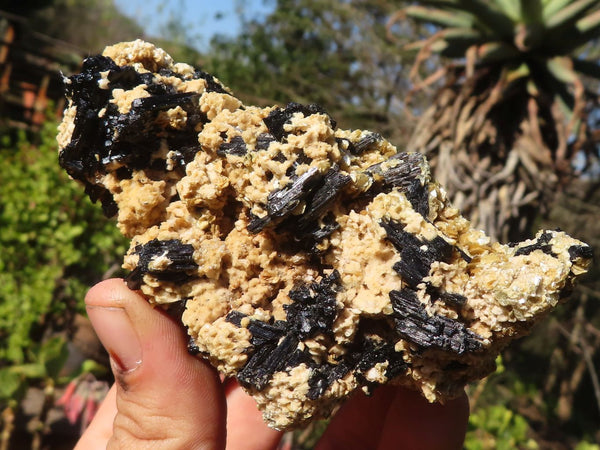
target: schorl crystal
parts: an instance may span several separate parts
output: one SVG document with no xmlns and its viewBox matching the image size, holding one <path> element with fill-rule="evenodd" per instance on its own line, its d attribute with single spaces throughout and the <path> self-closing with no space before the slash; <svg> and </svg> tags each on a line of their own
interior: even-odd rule
<svg viewBox="0 0 600 450">
<path fill-rule="evenodd" d="M 245 142 L 241 136 L 236 136 L 230 140 L 232 141 L 221 144 L 221 145 L 217 151 L 217 155 L 224 156 L 228 154 L 238 156 L 244 156 L 247 152 L 247 148 Z"/>
<path fill-rule="evenodd" d="M 336 291 L 339 281 L 339 274 L 334 272 L 320 281 L 306 285 L 300 285 L 290 291 L 289 296 L 294 302 L 286 307 L 286 321 L 276 321 L 272 323 L 263 322 L 258 320 L 249 320 L 247 327 L 251 334 L 251 343 L 253 347 L 247 362 L 237 376 L 242 385 L 251 386 L 258 390 L 264 389 L 275 372 L 294 367 L 304 362 L 310 365 L 314 365 L 308 353 L 297 348 L 299 343 L 320 334 L 325 333 L 329 334 L 336 315 Z M 229 311 L 226 320 L 239 327 L 246 315 L 237 311 Z"/>
<path fill-rule="evenodd" d="M 466 328 L 463 323 L 443 316 L 436 315 L 430 316 L 425 309 L 424 305 L 420 302 L 415 292 L 409 289 L 405 289 L 398 291 L 391 291 L 389 295 L 394 309 L 396 329 L 399 334 L 409 341 L 423 348 L 437 348 L 461 355 L 464 353 L 479 350 L 482 346 L 481 338 Z"/>
<path fill-rule="evenodd" d="M 420 213 L 423 217 L 427 218 L 429 211 L 429 193 L 427 185 L 427 181 L 424 177 L 422 172 L 425 161 L 423 155 L 416 153 L 398 153 L 385 162 L 376 164 L 368 168 L 366 172 L 374 177 L 375 181 L 371 190 L 373 195 L 382 192 L 389 192 L 395 188 L 399 188 L 405 195 L 415 210 Z"/>
<path fill-rule="evenodd" d="M 591 247 L 586 245 L 574 245 L 568 248 L 569 253 L 571 261 L 577 260 L 578 258 L 589 259 L 591 260 L 594 256 L 593 251 Z"/>
<path fill-rule="evenodd" d="M 552 255 L 552 245 L 549 244 L 553 236 L 551 232 L 547 232 L 542 234 L 537 238 L 535 243 L 527 246 L 519 247 L 515 253 L 515 256 L 524 255 L 529 255 L 534 251 L 539 250 L 547 254 Z"/>
<path fill-rule="evenodd" d="M 381 226 L 386 230 L 387 237 L 400 253 L 401 259 L 394 265 L 394 269 L 401 275 L 408 285 L 414 288 L 428 275 L 431 265 L 434 261 L 445 262 L 449 262 L 453 254 L 453 246 L 438 236 L 429 241 L 419 238 L 412 234 L 405 231 L 403 225 L 397 222 L 388 220 L 381 222 Z"/>
<path fill-rule="evenodd" d="M 126 167 L 132 169 L 144 169 L 156 162 L 155 155 L 159 151 L 161 138 L 178 147 L 181 158 L 177 160 L 182 168 L 190 159 L 190 153 L 198 152 L 196 125 L 207 120 L 197 107 L 199 93 L 179 93 L 173 88 L 156 81 L 151 73 L 138 73 L 132 66 L 119 67 L 109 57 L 97 56 L 85 59 L 81 74 L 70 77 L 65 84 L 67 93 L 76 108 L 76 114 L 71 142 L 58 154 L 60 163 L 72 177 L 84 183 L 92 200 L 101 200 L 105 213 L 109 216 L 116 214 L 116 206 L 109 191 L 97 184 L 95 174 L 107 172 L 107 167 Z M 130 90 L 142 83 L 150 96 L 133 100 L 129 112 L 121 114 L 115 104 L 109 102 L 114 89 Z M 185 111 L 187 117 L 185 127 L 177 128 L 164 127 L 158 119 L 161 113 L 177 107 Z M 211 77 L 198 71 L 197 77 Z M 103 82 L 102 73 L 106 73 L 107 84 Z"/>
<path fill-rule="evenodd" d="M 138 289 L 141 285 L 143 276 L 148 273 L 160 280 L 181 283 L 187 281 L 194 277 L 189 273 L 196 270 L 198 266 L 193 257 L 194 249 L 192 245 L 188 244 L 184 244 L 178 240 L 162 240 L 155 239 L 145 244 L 137 246 L 133 252 L 139 256 L 139 261 L 135 270 L 131 272 L 127 279 L 128 286 L 132 289 Z"/>
<path fill-rule="evenodd" d="M 242 369 L 237 373 L 237 378 L 242 386 L 251 387 L 260 391 L 266 387 L 274 373 L 299 365 L 301 362 L 309 359 L 309 355 L 297 349 L 299 341 L 297 337 L 292 334 L 287 334 L 281 340 L 264 344 L 256 349 Z"/>
<path fill-rule="evenodd" d="M 359 155 L 363 153 L 373 146 L 377 142 L 382 140 L 382 136 L 377 133 L 371 133 L 368 133 L 358 141 L 351 143 L 349 151 L 354 154 Z"/>
<path fill-rule="evenodd" d="M 331 275 L 324 277 L 320 283 L 313 283 L 296 287 L 289 292 L 289 296 L 293 303 L 284 306 L 287 317 L 287 322 L 291 330 L 301 339 L 311 338 L 318 334 L 331 333 L 331 328 L 336 315 L 336 290 L 339 289 L 339 273 L 334 271 Z"/>
<path fill-rule="evenodd" d="M 290 122 L 292 118 L 296 113 L 300 113 L 306 117 L 315 114 L 320 114 L 327 115 L 330 119 L 332 128 L 335 128 L 335 123 L 323 108 L 318 105 L 304 105 L 296 103 L 289 103 L 284 109 L 278 108 L 274 109 L 264 120 L 264 122 L 269 130 L 269 131 L 277 140 L 281 141 L 289 134 L 284 130 L 284 125 Z"/>
<path fill-rule="evenodd" d="M 271 222 L 276 219 L 285 217 L 294 211 L 310 194 L 320 183 L 322 177 L 317 168 L 312 168 L 300 176 L 295 178 L 288 187 L 272 192 L 268 197 L 267 210 L 268 214 L 263 218 L 254 218 L 247 228 L 252 232 L 256 233 L 260 231 Z"/>
<path fill-rule="evenodd" d="M 350 176 L 342 174 L 334 168 L 332 169 L 324 176 L 320 186 L 314 190 L 314 194 L 307 202 L 307 206 L 298 221 L 299 228 L 303 229 L 307 228 L 322 215 L 326 209 L 337 196 L 345 186 L 349 184 L 351 180 Z"/>
</svg>

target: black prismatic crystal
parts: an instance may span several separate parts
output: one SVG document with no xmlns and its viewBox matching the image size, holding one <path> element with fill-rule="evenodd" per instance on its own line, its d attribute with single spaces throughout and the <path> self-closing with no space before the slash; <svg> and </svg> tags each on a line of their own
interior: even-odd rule
<svg viewBox="0 0 600 450">
<path fill-rule="evenodd" d="M 298 227 L 302 230 L 307 228 L 322 215 L 326 209 L 343 189 L 347 185 L 351 182 L 351 177 L 341 173 L 336 168 L 332 168 L 323 178 L 320 186 L 313 192 L 311 197 L 306 201 L 307 205 L 304 211 L 298 220 Z"/>
<path fill-rule="evenodd" d="M 543 232 L 539 237 L 534 244 L 529 245 L 518 248 L 515 253 L 515 256 L 524 255 L 528 255 L 537 250 L 539 250 L 546 254 L 556 257 L 552 250 L 552 246 L 550 242 L 553 236 L 551 232 Z"/>
<path fill-rule="evenodd" d="M 421 240 L 414 235 L 404 230 L 404 226 L 400 223 L 390 220 L 385 220 L 379 223 L 386 231 L 387 238 L 400 253 L 401 260 L 392 266 L 410 287 L 416 287 L 429 273 L 431 265 L 434 261 L 445 262 L 449 262 L 452 257 L 454 247 L 442 238 L 438 236 L 431 240 Z"/>
<path fill-rule="evenodd" d="M 305 364 L 310 370 L 308 399 L 318 399 L 336 381 L 352 371 L 367 385 L 372 384 L 365 378 L 368 371 L 379 363 L 386 363 L 385 378 L 391 379 L 403 373 L 408 366 L 403 359 L 403 353 L 395 350 L 392 345 L 376 337 L 364 337 L 348 346 L 346 353 L 335 363 L 326 361 L 316 362 L 310 355 L 306 346 L 300 351 L 302 342 L 320 335 L 333 340 L 332 332 L 333 324 L 337 316 L 336 294 L 340 287 L 340 274 L 335 270 L 331 274 L 322 277 L 321 281 L 299 285 L 290 291 L 291 304 L 284 306 L 287 320 L 266 322 L 250 319 L 246 325 L 252 336 L 250 354 L 247 362 L 237 375 L 238 379 L 243 386 L 263 390 L 276 372 L 291 370 L 301 364 Z M 230 311 L 226 317 L 227 321 L 239 327 L 246 315 L 238 311 Z M 383 319 L 384 327 L 387 328 L 387 322 Z"/>
<path fill-rule="evenodd" d="M 249 231 L 256 233 L 260 231 L 277 219 L 287 218 L 279 229 L 285 231 L 292 231 L 296 238 L 303 240 L 308 239 L 312 245 L 330 234 L 337 228 L 337 224 L 318 225 L 318 220 L 325 217 L 327 209 L 341 192 L 351 181 L 350 177 L 339 172 L 338 168 L 334 167 L 324 175 L 320 174 L 317 168 L 311 168 L 301 176 L 293 178 L 290 185 L 269 194 L 267 206 L 267 214 L 264 218 L 253 217 L 248 227 Z M 296 209 L 300 206 L 301 211 L 296 215 Z"/>
<path fill-rule="evenodd" d="M 275 142 L 276 140 L 274 136 L 272 134 L 268 133 L 262 133 L 257 136 L 257 137 L 255 146 L 256 150 L 267 150 L 271 142 Z"/>
<path fill-rule="evenodd" d="M 166 142 L 169 148 L 175 149 L 172 160 L 181 170 L 200 149 L 197 139 L 196 125 L 208 121 L 199 108 L 199 93 L 178 93 L 174 87 L 156 80 L 153 73 L 139 73 L 131 66 L 118 67 L 110 57 L 94 56 L 84 60 L 81 73 L 65 79 L 65 89 L 67 97 L 75 109 L 74 127 L 70 141 L 61 151 L 59 157 L 60 165 L 75 179 L 84 183 L 86 192 L 93 201 L 101 200 L 105 215 L 111 216 L 117 213 L 117 207 L 109 191 L 95 181 L 107 172 L 106 168 L 110 166 L 118 176 L 126 178 L 131 176 L 133 170 L 142 169 L 166 170 L 166 162 L 158 157 L 162 139 Z M 114 89 L 129 90 L 144 84 L 149 96 L 133 100 L 129 112 L 121 114 L 116 104 L 111 102 Z M 186 113 L 186 122 L 182 128 L 172 128 L 165 126 L 159 115 L 178 106 Z M 197 70 L 192 78 L 206 80 L 208 91 L 225 92 L 223 88 L 212 76 Z M 178 73 L 164 71 L 160 75 L 181 77 Z M 101 74 L 107 74 L 104 80 Z"/>
<path fill-rule="evenodd" d="M 433 302 L 440 300 L 449 306 L 460 307 L 466 304 L 467 298 L 460 294 L 441 291 L 440 289 L 433 287 L 428 283 L 426 291 L 430 296 Z"/>
<path fill-rule="evenodd" d="M 382 136 L 377 133 L 369 132 L 363 137 L 358 141 L 350 143 L 349 150 L 352 154 L 359 155 L 370 149 L 373 145 L 382 140 Z"/>
<path fill-rule="evenodd" d="M 303 363 L 310 367 L 315 366 L 315 362 L 311 359 L 307 349 L 299 350 L 297 345 L 302 341 L 323 333 L 330 333 L 336 314 L 336 303 L 335 298 L 340 276 L 336 271 L 317 282 L 300 285 L 291 290 L 289 294 L 294 303 L 286 306 L 286 321 L 276 321 L 269 323 L 251 319 L 247 326 L 252 336 L 250 341 L 252 345 L 251 353 L 246 363 L 237 375 L 238 379 L 243 386 L 252 387 L 258 390 L 264 389 L 272 377 L 274 373 L 295 367 Z M 246 315 L 237 311 L 230 311 L 225 320 L 239 327 Z"/>
<path fill-rule="evenodd" d="M 594 253 L 592 247 L 585 245 L 573 245 L 568 250 L 571 262 L 579 258 L 593 259 Z"/>
<path fill-rule="evenodd" d="M 294 211 L 300 204 L 320 183 L 322 177 L 317 168 L 312 168 L 298 177 L 295 177 L 289 185 L 279 190 L 274 191 L 269 194 L 267 200 L 267 216 L 260 218 L 254 216 L 248 226 L 248 230 L 253 233 L 259 232 L 266 226 L 276 219 L 285 217 Z"/>
<path fill-rule="evenodd" d="M 308 361 L 310 357 L 307 352 L 298 350 L 299 339 L 292 334 L 286 334 L 277 344 L 265 344 L 257 348 L 244 366 L 237 374 L 237 378 L 242 386 L 247 387 L 252 387 L 260 391 L 265 388 L 271 379 L 274 373 L 282 371 L 288 368 L 296 367 L 302 363 Z"/>
<path fill-rule="evenodd" d="M 437 348 L 460 355 L 480 349 L 482 345 L 482 338 L 465 327 L 464 323 L 439 315 L 429 315 L 424 306 L 419 300 L 415 291 L 407 288 L 405 289 L 391 291 L 389 295 L 392 303 L 396 330 L 403 338 L 423 348 Z"/>
<path fill-rule="evenodd" d="M 230 142 L 226 142 L 220 145 L 219 149 L 217 150 L 217 154 L 221 156 L 225 156 L 229 154 L 237 156 L 244 156 L 247 152 L 247 148 L 246 144 L 241 136 L 234 136 Z"/>
<path fill-rule="evenodd" d="M 331 275 L 324 277 L 320 283 L 303 284 L 289 291 L 289 296 L 293 303 L 283 306 L 286 312 L 288 325 L 293 332 L 301 339 L 311 338 L 319 334 L 327 333 L 331 333 L 333 324 L 337 313 L 336 306 L 336 290 L 339 289 L 339 273 L 335 270 Z"/>
<path fill-rule="evenodd" d="M 145 244 L 136 246 L 133 252 L 139 256 L 139 260 L 135 269 L 128 275 L 127 280 L 129 288 L 134 289 L 139 289 L 144 275 L 149 274 L 162 281 L 167 281 L 179 283 L 187 281 L 194 277 L 193 273 L 198 267 L 193 257 L 194 249 L 192 245 L 188 244 L 184 244 L 180 241 L 175 239 L 171 240 L 162 240 L 154 239 Z M 165 264 L 160 264 L 160 268 L 150 268 L 151 263 L 156 262 L 157 258 L 166 258 L 168 262 Z"/>
<path fill-rule="evenodd" d="M 389 192 L 396 187 L 404 194 L 416 211 L 426 218 L 429 213 L 429 193 L 427 184 L 423 177 L 422 168 L 426 163 L 422 154 L 416 153 L 399 153 L 389 158 L 386 162 L 376 164 L 368 168 L 366 172 L 374 177 L 375 181 L 370 191 L 373 196 L 380 192 Z"/>
<path fill-rule="evenodd" d="M 405 372 L 409 365 L 404 361 L 402 352 L 395 350 L 393 345 L 377 339 L 364 337 L 361 341 L 353 343 L 348 349 L 346 353 L 337 364 L 323 363 L 313 368 L 309 382 L 309 390 L 306 396 L 312 400 L 318 399 L 336 381 L 344 377 L 350 372 L 354 372 L 356 377 L 367 387 L 373 387 L 374 383 L 367 381 L 366 376 L 367 372 L 378 364 L 388 362 L 384 374 L 386 379 L 390 380 Z"/>
<path fill-rule="evenodd" d="M 275 137 L 277 140 L 282 141 L 287 136 L 288 132 L 284 129 L 284 125 L 290 122 L 295 113 L 300 113 L 307 117 L 314 114 L 321 114 L 326 115 L 330 118 L 331 127 L 335 129 L 336 123 L 321 106 L 315 104 L 305 105 L 291 102 L 284 108 L 276 108 L 263 120 L 271 135 Z"/>
</svg>

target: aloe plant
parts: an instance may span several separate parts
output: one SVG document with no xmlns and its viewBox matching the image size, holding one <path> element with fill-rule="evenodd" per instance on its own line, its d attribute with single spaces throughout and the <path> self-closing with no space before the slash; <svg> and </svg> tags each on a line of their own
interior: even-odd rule
<svg viewBox="0 0 600 450">
<path fill-rule="evenodd" d="M 600 0 L 424 0 L 399 11 L 390 22 L 390 32 L 393 22 L 405 17 L 435 26 L 433 34 L 408 46 L 418 52 L 413 73 L 416 89 L 423 89 L 442 79 L 433 103 L 423 114 L 411 140 L 410 148 L 428 154 L 439 180 L 448 187 L 451 198 L 476 224 L 500 240 L 513 240 L 527 233 L 534 217 L 551 203 L 554 194 L 578 172 L 572 162 L 577 153 L 594 158 L 598 136 L 594 136 L 587 121 L 589 112 L 597 100 L 597 93 L 588 88 L 590 81 L 600 80 L 600 64 L 590 56 L 592 46 L 587 45 L 600 36 Z M 435 76 L 424 77 L 425 63 L 435 53 L 445 60 L 444 69 Z"/>
</svg>

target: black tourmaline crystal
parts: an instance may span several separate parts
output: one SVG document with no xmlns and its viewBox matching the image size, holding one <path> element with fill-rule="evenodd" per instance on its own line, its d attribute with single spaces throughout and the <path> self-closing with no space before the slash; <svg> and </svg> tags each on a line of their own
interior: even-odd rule
<svg viewBox="0 0 600 450">
<path fill-rule="evenodd" d="M 181 171 L 200 148 L 198 144 L 196 126 L 208 120 L 198 107 L 199 94 L 177 92 L 174 87 L 156 80 L 152 73 L 140 73 L 130 66 L 118 67 L 110 57 L 95 56 L 85 59 L 81 73 L 65 79 L 66 94 L 76 109 L 76 114 L 71 142 L 60 151 L 59 162 L 71 177 L 84 183 L 86 191 L 93 201 L 101 200 L 106 216 L 117 214 L 117 207 L 109 191 L 97 183 L 97 175 L 107 173 L 107 167 L 120 167 L 118 173 L 125 177 L 129 177 L 134 169 L 153 169 L 165 170 L 165 161 L 156 159 L 163 139 L 175 152 L 173 160 Z M 114 89 L 128 90 L 143 84 L 150 96 L 133 100 L 129 113 L 121 113 L 114 103 L 109 102 Z M 159 114 L 176 107 L 182 108 L 186 114 L 185 128 L 166 128 L 159 119 Z M 192 76 L 206 80 L 208 91 L 225 92 L 211 75 L 198 71 Z M 171 72 L 162 75 L 181 76 Z M 101 74 L 107 74 L 104 81 Z"/>
<path fill-rule="evenodd" d="M 248 227 L 251 232 L 255 233 L 259 232 L 277 219 L 288 218 L 289 220 L 283 223 L 282 230 L 290 231 L 299 237 L 307 237 L 316 243 L 321 239 L 316 235 L 323 230 L 317 226 L 317 220 L 323 217 L 328 208 L 345 186 L 351 182 L 350 176 L 340 173 L 339 168 L 335 167 L 328 171 L 325 175 L 321 175 L 317 168 L 312 168 L 298 177 L 294 177 L 288 186 L 270 193 L 268 197 L 267 210 L 267 215 L 261 218 L 253 217 Z M 302 211 L 296 215 L 295 210 L 303 203 Z"/>
<path fill-rule="evenodd" d="M 550 242 L 552 238 L 552 234 L 548 232 L 541 234 L 534 244 L 529 245 L 518 248 L 515 253 L 516 256 L 523 255 L 529 255 L 534 251 L 539 250 L 547 254 L 552 255 L 552 246 Z"/>
<path fill-rule="evenodd" d="M 463 323 L 443 316 L 435 315 L 429 315 L 413 290 L 407 289 L 396 291 L 390 291 L 390 297 L 395 314 L 394 318 L 397 332 L 408 341 L 418 345 L 423 348 L 437 348 L 461 355 L 466 352 L 478 351 L 482 346 L 481 338 L 471 331 L 467 329 Z"/>
<path fill-rule="evenodd" d="M 275 372 L 295 367 L 304 362 L 309 367 L 314 367 L 316 363 L 312 360 L 307 350 L 298 350 L 298 344 L 304 340 L 314 337 L 319 334 L 329 334 L 336 315 L 336 304 L 335 299 L 339 281 L 339 275 L 336 271 L 316 283 L 299 285 L 290 291 L 290 298 L 295 302 L 286 306 L 286 321 L 277 321 L 269 323 L 251 319 L 247 327 L 252 336 L 251 341 L 253 348 L 252 352 L 242 370 L 238 373 L 237 378 L 243 386 L 251 386 L 259 390 L 264 389 Z M 242 319 L 247 316 L 237 311 L 230 311 L 225 319 L 229 322 L 241 327 Z"/>
<path fill-rule="evenodd" d="M 194 249 L 192 245 L 188 244 L 184 244 L 178 240 L 162 240 L 154 239 L 145 244 L 137 246 L 133 252 L 139 256 L 139 261 L 135 270 L 132 271 L 127 278 L 128 286 L 132 289 L 139 289 L 144 275 L 149 274 L 160 280 L 181 283 L 189 280 L 194 277 L 193 273 L 198 267 L 193 257 Z M 152 262 L 156 262 L 159 257 L 168 259 L 164 267 L 153 269 L 149 267 Z"/>
<path fill-rule="evenodd" d="M 386 230 L 387 237 L 400 253 L 401 259 L 394 265 L 394 269 L 399 273 L 409 286 L 414 288 L 428 275 L 431 265 L 434 261 L 445 262 L 449 262 L 453 253 L 454 247 L 439 236 L 430 241 L 418 238 L 413 234 L 406 232 L 402 224 L 389 220 L 381 222 L 381 226 Z"/>
<path fill-rule="evenodd" d="M 264 218 L 253 217 L 247 228 L 253 233 L 258 233 L 269 224 L 276 219 L 284 218 L 293 212 L 303 200 L 307 198 L 314 189 L 318 187 L 323 177 L 319 172 L 317 168 L 312 168 L 303 174 L 293 179 L 289 185 L 279 190 L 272 192 L 268 195 L 267 206 L 267 214 Z"/>
<path fill-rule="evenodd" d="M 374 196 L 378 193 L 383 192 L 389 192 L 396 188 L 403 192 L 415 210 L 427 219 L 429 211 L 429 191 L 428 186 L 423 178 L 422 169 L 422 165 L 425 163 L 423 155 L 416 153 L 399 153 L 389 158 L 386 162 L 373 165 L 367 169 L 367 173 L 372 175 L 375 181 L 370 191 L 370 195 Z"/>
<path fill-rule="evenodd" d="M 289 292 L 289 296 L 293 303 L 283 306 L 286 312 L 288 325 L 300 339 L 304 339 L 313 337 L 319 334 L 330 334 L 333 323 L 337 313 L 336 302 L 336 290 L 339 289 L 339 273 L 335 270 L 331 275 L 324 277 L 320 283 L 314 283 L 301 285 L 293 289 Z"/>
<path fill-rule="evenodd" d="M 314 104 L 305 105 L 291 102 L 284 109 L 276 108 L 263 120 L 270 133 L 278 140 L 281 141 L 289 134 L 284 130 L 284 125 L 290 122 L 295 113 L 302 113 L 305 117 L 315 114 L 323 114 L 329 116 L 332 128 L 335 128 L 336 124 L 322 107 Z"/>
<path fill-rule="evenodd" d="M 377 133 L 371 133 L 368 133 L 358 141 L 351 143 L 349 147 L 349 150 L 352 154 L 359 155 L 370 149 L 373 145 L 382 140 L 382 136 Z"/>
<path fill-rule="evenodd" d="M 230 142 L 226 142 L 220 145 L 219 149 L 217 151 L 218 156 L 225 156 L 229 154 L 237 156 L 243 156 L 247 153 L 247 149 L 246 144 L 241 136 L 234 136 Z"/>
</svg>

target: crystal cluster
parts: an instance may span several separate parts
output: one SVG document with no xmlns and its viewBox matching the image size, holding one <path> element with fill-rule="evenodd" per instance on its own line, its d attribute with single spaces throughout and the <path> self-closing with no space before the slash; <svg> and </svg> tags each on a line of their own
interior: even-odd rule
<svg viewBox="0 0 600 450">
<path fill-rule="evenodd" d="M 143 292 L 150 302 L 179 316 L 190 337 L 190 351 L 208 359 L 224 376 L 233 377 L 255 398 L 268 424 L 284 430 L 327 415 L 357 388 L 368 392 L 380 384 L 393 383 L 419 390 L 431 401 L 442 401 L 458 394 L 466 383 L 491 373 L 497 353 L 516 337 L 525 334 L 537 320 L 560 302 L 591 261 L 591 248 L 559 231 L 541 231 L 533 240 L 511 245 L 493 243 L 450 206 L 443 189 L 430 176 L 427 162 L 421 154 L 400 152 L 378 134 L 369 131 L 337 129 L 335 122 L 320 106 L 291 103 L 284 107 L 261 108 L 243 105 L 215 77 L 184 64 L 177 64 L 162 50 L 140 40 L 107 47 L 103 55 L 85 59 L 81 73 L 65 79 L 69 104 L 59 131 L 60 163 L 73 178 L 81 182 L 92 199 L 100 201 L 107 216 L 116 215 L 121 232 L 132 240 L 124 265 L 129 270 L 128 285 Z"/>
</svg>

